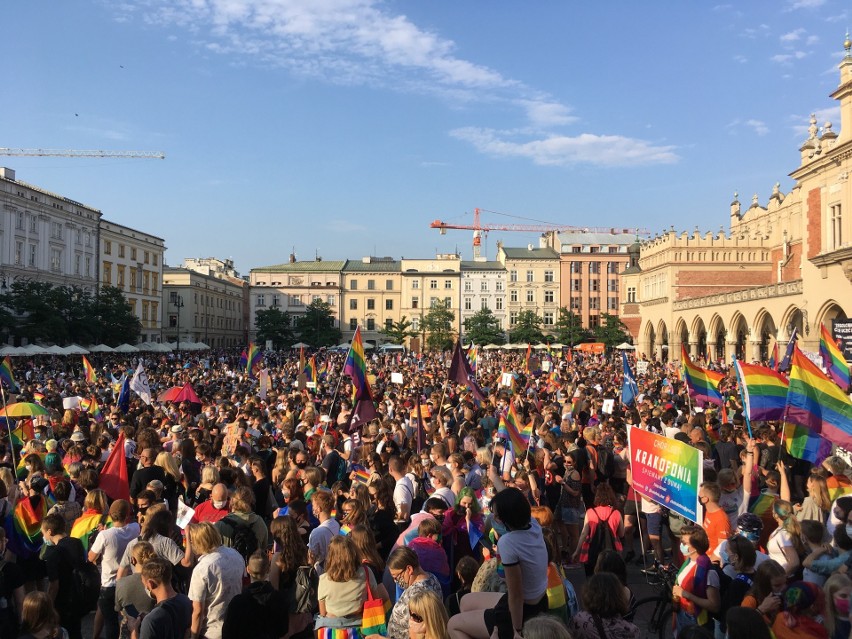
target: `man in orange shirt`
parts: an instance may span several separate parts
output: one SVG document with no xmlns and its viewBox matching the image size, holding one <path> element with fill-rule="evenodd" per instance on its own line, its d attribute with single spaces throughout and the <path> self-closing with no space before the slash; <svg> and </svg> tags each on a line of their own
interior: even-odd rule
<svg viewBox="0 0 852 639">
<path fill-rule="evenodd" d="M 704 507 L 705 513 L 703 527 L 708 536 L 711 550 L 717 548 L 719 544 L 730 536 L 731 532 L 730 520 L 719 504 L 721 489 L 717 482 L 703 482 L 699 488 L 699 500 Z M 711 560 L 718 562 L 719 558 L 711 554 Z"/>
</svg>

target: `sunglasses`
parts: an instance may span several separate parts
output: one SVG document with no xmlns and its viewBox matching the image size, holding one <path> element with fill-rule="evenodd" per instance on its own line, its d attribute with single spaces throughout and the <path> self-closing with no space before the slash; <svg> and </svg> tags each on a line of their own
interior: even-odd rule
<svg viewBox="0 0 852 639">
<path fill-rule="evenodd" d="M 416 623 L 423 623 L 423 620 L 422 616 L 417 614 L 413 612 L 410 612 L 409 615 L 411 620 L 415 622 Z"/>
</svg>

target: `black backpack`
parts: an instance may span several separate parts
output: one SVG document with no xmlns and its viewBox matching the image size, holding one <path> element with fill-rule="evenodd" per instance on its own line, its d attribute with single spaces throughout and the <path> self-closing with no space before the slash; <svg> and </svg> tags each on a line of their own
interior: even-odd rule
<svg viewBox="0 0 852 639">
<path fill-rule="evenodd" d="M 83 615 L 96 609 L 100 593 L 101 585 L 101 578 L 100 573 L 96 565 L 88 561 L 85 561 L 73 569 L 72 574 L 74 585 L 74 606 L 77 611 Z"/>
<path fill-rule="evenodd" d="M 598 465 L 596 470 L 600 481 L 606 481 L 613 477 L 615 473 L 615 461 L 612 451 L 601 445 L 597 447 L 598 457 Z"/>
<path fill-rule="evenodd" d="M 230 528 L 230 534 L 225 534 L 231 541 L 231 547 L 238 552 L 244 559 L 247 565 L 249 557 L 258 549 L 258 543 L 257 538 L 250 524 L 232 515 L 228 515 L 220 521 Z"/>
<path fill-rule="evenodd" d="M 598 514 L 598 522 L 595 528 L 595 532 L 589 540 L 587 565 L 595 566 L 597 562 L 598 556 L 603 550 L 615 550 L 615 539 L 608 522 L 616 510 L 612 509 L 606 520 L 602 520 Z M 593 509 L 597 513 L 597 510 Z"/>
<path fill-rule="evenodd" d="M 318 611 L 318 584 L 319 578 L 314 566 L 301 566 L 297 570 L 291 592 L 292 594 L 290 605 L 290 610 L 291 614 L 307 613 L 314 614 Z"/>
</svg>

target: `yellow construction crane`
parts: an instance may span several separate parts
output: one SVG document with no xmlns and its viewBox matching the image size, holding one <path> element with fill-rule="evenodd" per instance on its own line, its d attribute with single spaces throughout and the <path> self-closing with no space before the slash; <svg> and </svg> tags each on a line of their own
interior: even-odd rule
<svg viewBox="0 0 852 639">
<path fill-rule="evenodd" d="M 0 147 L 0 156 L 31 157 L 68 157 L 101 158 L 146 159 L 165 159 L 165 153 L 158 151 L 151 152 L 141 151 L 122 151 L 86 150 L 41 149 L 10 148 Z"/>
</svg>

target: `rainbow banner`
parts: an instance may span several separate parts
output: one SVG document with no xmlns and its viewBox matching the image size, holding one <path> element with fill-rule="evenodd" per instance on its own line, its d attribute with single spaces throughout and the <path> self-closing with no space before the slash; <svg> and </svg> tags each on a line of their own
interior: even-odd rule
<svg viewBox="0 0 852 639">
<path fill-rule="evenodd" d="M 634 489 L 643 496 L 677 513 L 693 522 L 699 522 L 702 516 L 698 496 L 698 489 L 703 481 L 703 452 L 678 440 L 672 439 L 635 427 L 630 427 L 628 431 L 628 443 L 630 454 L 632 476 Z"/>
<path fill-rule="evenodd" d="M 246 358 L 246 372 L 250 378 L 254 378 L 254 370 L 262 363 L 262 354 L 258 345 L 251 342 L 248 347 Z"/>
<path fill-rule="evenodd" d="M 846 391 L 850 385 L 850 369 L 841 350 L 824 324 L 821 323 L 819 352 L 822 358 L 824 366 L 829 376 L 842 390 Z"/>
<path fill-rule="evenodd" d="M 343 372 L 351 378 L 353 387 L 353 401 L 359 399 L 371 399 L 372 395 L 366 374 L 366 360 L 361 333 L 360 325 L 358 326 L 353 337 L 350 349 L 344 364 Z"/>
<path fill-rule="evenodd" d="M 371 475 L 367 470 L 362 467 L 357 467 L 354 471 L 354 480 L 359 483 L 365 484 L 365 485 L 369 483 Z"/>
<path fill-rule="evenodd" d="M 315 356 L 311 356 L 304 367 L 304 372 L 307 378 L 307 381 L 316 384 L 318 380 L 318 371 Z"/>
<path fill-rule="evenodd" d="M 690 396 L 697 400 L 718 404 L 722 404 L 724 400 L 718 388 L 719 384 L 724 378 L 723 374 L 698 367 L 690 359 L 685 345 L 682 345 L 682 352 L 681 356 L 683 379 L 687 385 Z"/>
<path fill-rule="evenodd" d="M 93 384 L 97 382 L 97 377 L 96 372 L 94 368 L 86 357 L 87 356 L 82 356 L 83 365 L 84 369 L 84 376 L 86 383 Z"/>
<path fill-rule="evenodd" d="M 527 450 L 531 438 L 533 425 L 532 421 L 525 426 L 521 426 L 521 419 L 515 408 L 514 402 L 510 402 L 508 411 L 506 415 L 500 417 L 498 428 L 498 435 L 504 439 L 510 441 L 514 449 L 515 454 L 518 455 Z"/>
<path fill-rule="evenodd" d="M 8 548 L 20 558 L 28 558 L 38 553 L 42 545 L 41 522 L 51 505 L 46 496 L 42 496 L 35 507 L 32 504 L 32 500 L 28 498 L 24 499 L 18 503 L 14 510 L 9 513 L 4 523 L 8 541 Z"/>
<path fill-rule="evenodd" d="M 758 421 L 770 421 L 783 419 L 789 384 L 788 380 L 780 374 L 763 366 L 748 364 L 736 359 L 735 364 L 741 385 L 745 407 L 751 420 Z"/>
<path fill-rule="evenodd" d="M 478 347 L 472 344 L 467 353 L 467 357 L 472 371 L 475 373 L 476 371 L 478 359 Z"/>
<path fill-rule="evenodd" d="M 13 375 L 12 368 L 11 358 L 7 355 L 0 363 L 0 382 L 7 387 L 11 392 L 18 392 L 18 387 Z"/>
<path fill-rule="evenodd" d="M 852 401 L 843 391 L 796 347 L 791 358 L 789 385 L 784 421 L 809 428 L 813 432 L 844 448 L 852 449 Z"/>
<path fill-rule="evenodd" d="M 796 458 L 808 461 L 814 464 L 821 464 L 832 452 L 832 443 L 804 426 L 790 423 L 784 423 L 784 443 L 789 454 Z"/>
</svg>

